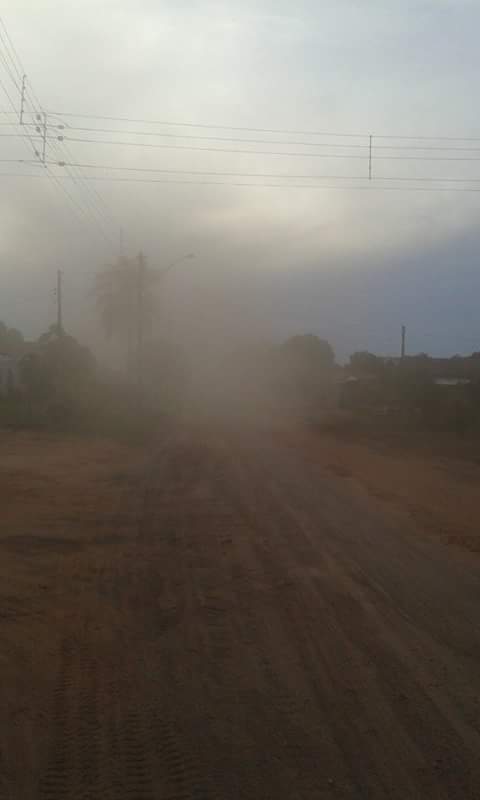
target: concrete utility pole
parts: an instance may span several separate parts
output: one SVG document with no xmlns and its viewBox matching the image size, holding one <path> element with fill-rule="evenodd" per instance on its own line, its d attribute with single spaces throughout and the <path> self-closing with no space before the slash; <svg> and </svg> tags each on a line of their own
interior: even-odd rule
<svg viewBox="0 0 480 800">
<path fill-rule="evenodd" d="M 401 333 L 401 358 L 404 359 L 405 355 L 405 351 L 406 331 L 406 326 L 402 324 Z"/>
<path fill-rule="evenodd" d="M 57 287 L 56 291 L 57 309 L 57 331 L 59 336 L 63 334 L 63 318 L 62 295 L 62 274 L 61 270 L 57 270 Z"/>
</svg>

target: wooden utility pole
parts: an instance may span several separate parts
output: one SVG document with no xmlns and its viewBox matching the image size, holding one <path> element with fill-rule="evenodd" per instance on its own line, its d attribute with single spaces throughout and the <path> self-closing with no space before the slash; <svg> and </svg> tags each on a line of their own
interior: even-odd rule
<svg viewBox="0 0 480 800">
<path fill-rule="evenodd" d="M 63 317 L 62 294 L 62 271 L 58 269 L 57 274 L 57 287 L 56 291 L 57 307 L 57 332 L 59 336 L 63 335 Z"/>
<path fill-rule="evenodd" d="M 402 324 L 401 333 L 401 357 L 403 360 L 405 356 L 405 352 L 406 332 L 406 326 Z"/>
<path fill-rule="evenodd" d="M 137 379 L 140 390 L 142 389 L 143 381 L 143 356 L 144 334 L 144 316 L 145 312 L 144 303 L 145 281 L 145 274 L 146 268 L 145 257 L 141 251 L 137 258 L 137 279 L 136 283 L 137 293 Z"/>
</svg>

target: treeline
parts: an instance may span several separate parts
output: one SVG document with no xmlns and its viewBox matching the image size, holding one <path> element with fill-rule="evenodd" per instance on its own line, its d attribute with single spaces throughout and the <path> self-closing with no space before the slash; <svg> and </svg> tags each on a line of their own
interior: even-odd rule
<svg viewBox="0 0 480 800">
<path fill-rule="evenodd" d="M 480 353 L 474 353 L 467 357 L 457 356 L 450 358 L 433 358 L 424 353 L 399 359 L 379 357 L 367 352 L 359 352 L 352 355 L 346 370 L 348 376 L 341 392 L 341 406 L 363 417 L 384 415 L 385 422 L 424 429 L 453 431 L 459 434 L 480 433 Z"/>
<path fill-rule="evenodd" d="M 403 358 L 383 358 L 368 352 L 355 352 L 343 368 L 336 363 L 334 351 L 328 341 L 311 334 L 290 337 L 278 345 L 252 346 L 226 354 L 212 380 L 226 391 L 215 392 L 216 409 L 226 413 L 233 408 L 265 409 L 287 411 L 305 419 L 318 420 L 326 410 L 342 409 L 356 419 L 375 424 L 398 425 L 437 430 L 453 430 L 460 434 L 480 432 L 480 353 L 443 359 L 430 358 L 426 353 Z M 124 324 L 125 303 L 130 295 L 131 285 L 126 279 L 119 284 L 116 267 L 114 272 L 103 273 L 99 305 L 107 333 L 125 343 L 125 369 L 120 373 L 99 365 L 90 350 L 55 325 L 35 341 L 27 343 L 20 332 L 0 322 L 0 352 L 14 357 L 18 373 L 18 382 L 0 397 L 0 424 L 37 425 L 74 430 L 134 436 L 152 432 L 156 425 L 182 413 L 187 404 L 194 409 L 196 398 L 192 377 L 201 365 L 201 354 L 188 358 L 182 350 L 166 343 L 153 340 L 147 323 L 154 311 L 146 302 L 142 308 L 146 316 L 141 347 L 132 342 L 132 329 Z"/>
<path fill-rule="evenodd" d="M 135 437 L 151 431 L 154 426 L 177 407 L 182 375 L 175 355 L 171 348 L 150 343 L 145 347 L 144 364 L 144 385 L 141 392 L 137 375 L 126 376 L 98 364 L 92 352 L 70 335 L 54 326 L 34 341 L 26 342 L 21 333 L 0 323 L 0 353 L 15 358 L 15 382 L 0 394 L 0 424 L 21 427 L 37 427 Z"/>
</svg>

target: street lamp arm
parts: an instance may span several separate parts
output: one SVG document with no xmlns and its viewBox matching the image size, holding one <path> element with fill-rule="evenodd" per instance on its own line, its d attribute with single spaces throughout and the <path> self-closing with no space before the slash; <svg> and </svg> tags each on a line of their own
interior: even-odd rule
<svg viewBox="0 0 480 800">
<path fill-rule="evenodd" d="M 158 278 L 162 278 L 170 272 L 178 265 L 186 260 L 194 259 L 195 254 L 189 253 L 177 259 L 165 268 L 161 270 L 157 273 Z"/>
</svg>

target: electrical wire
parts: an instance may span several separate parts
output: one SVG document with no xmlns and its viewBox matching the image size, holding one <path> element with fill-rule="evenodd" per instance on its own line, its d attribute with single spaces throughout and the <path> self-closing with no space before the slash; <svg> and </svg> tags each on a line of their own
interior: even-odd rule
<svg viewBox="0 0 480 800">
<path fill-rule="evenodd" d="M 225 177 L 263 178 L 297 180 L 366 180 L 366 175 L 329 175 L 307 174 L 240 172 L 209 170 L 195 170 L 163 168 L 119 166 L 108 164 L 103 164 L 84 162 L 69 165 L 83 168 L 146 173 L 152 173 Z M 462 178 L 421 176 L 417 177 L 393 176 L 382 176 L 376 175 L 371 180 L 388 181 L 423 182 L 474 183 L 480 183 L 480 178 Z M 54 166 L 63 166 L 63 162 L 48 162 Z"/>
<path fill-rule="evenodd" d="M 17 90 L 21 91 L 21 84 L 18 83 L 16 76 L 12 72 L 9 62 L 4 52 L 0 48 L 0 60 L 4 67 L 12 82 Z M 0 30 L 0 46 L 2 42 L 1 34 Z"/>
<path fill-rule="evenodd" d="M 132 130 L 121 130 L 114 128 L 108 128 L 73 126 L 67 123 L 66 128 L 70 131 L 75 131 L 93 133 L 111 133 L 119 135 L 126 135 L 199 140 L 246 143 L 268 145 L 311 147 L 328 147 L 346 149 L 355 149 L 370 150 L 370 144 L 347 144 L 335 142 L 317 142 L 283 141 L 234 137 L 212 136 Z M 480 152 L 480 147 L 434 146 L 426 145 L 422 146 L 412 145 L 380 145 L 374 144 L 372 148 L 374 152 L 387 150 L 418 151 Z M 60 126 L 50 126 L 56 129 Z"/>
<path fill-rule="evenodd" d="M 7 99 L 16 114 L 15 105 L 2 79 L 0 77 L 0 85 Z M 24 138 L 29 139 L 33 152 L 36 157 L 40 158 L 40 154 L 35 145 L 33 138 L 27 133 Z"/>
<path fill-rule="evenodd" d="M 104 224 L 106 222 L 105 213 L 97 201 L 96 196 L 99 193 L 90 185 L 82 182 L 81 178 L 67 165 L 66 170 L 74 182 L 77 188 L 81 187 L 86 191 L 87 199 L 82 192 L 82 196 L 83 204 L 75 199 L 74 202 L 75 206 L 82 209 L 83 216 L 87 221 L 92 222 L 98 227 L 102 236 L 111 243 L 113 243 L 113 239 L 106 230 Z M 57 160 L 73 160 L 70 155 L 60 149 L 56 137 L 46 137 L 46 154 Z M 34 106 L 32 114 L 38 113 Z M 46 162 L 50 167 L 53 162 Z M 29 102 L 27 99 L 27 107 Z"/>
<path fill-rule="evenodd" d="M 84 182 L 83 169 L 79 164 L 75 163 L 73 155 L 66 143 L 62 142 L 58 147 L 58 149 L 63 156 L 64 153 L 68 160 L 66 163 L 66 167 L 70 167 L 74 173 L 83 185 L 91 194 L 99 213 L 105 221 L 108 224 L 114 227 L 118 227 L 104 199 L 95 186 Z"/>
<path fill-rule="evenodd" d="M 174 138 L 215 141 L 228 142 L 238 142 L 256 144 L 291 146 L 332 147 L 336 147 L 344 149 L 369 149 L 369 144 L 353 144 L 318 142 L 282 141 L 233 137 L 213 136 L 186 134 L 178 134 L 159 132 L 128 130 L 120 130 L 113 128 L 83 127 L 67 125 L 68 131 L 123 134 L 141 136 L 153 136 L 167 138 Z"/>
<path fill-rule="evenodd" d="M 23 65 L 9 34 L 2 16 L 0 16 L 0 27 L 3 31 L 3 35 L 0 30 L 0 37 L 2 41 L 6 40 L 5 48 L 8 53 L 9 49 L 11 52 L 10 58 L 18 77 L 21 81 L 25 72 Z"/>
<path fill-rule="evenodd" d="M 199 151 L 231 153 L 255 155 L 267 155 L 301 157 L 326 158 L 342 158 L 368 160 L 368 156 L 344 154 L 338 154 L 285 152 L 233 149 L 210 147 L 166 144 L 139 142 L 119 141 L 95 139 L 89 139 L 65 136 L 65 140 L 71 142 L 110 145 L 130 146 L 147 148 L 162 149 L 188 150 Z"/>
<path fill-rule="evenodd" d="M 63 136 L 63 140 L 77 143 L 140 147 L 145 148 L 183 150 L 207 152 L 216 152 L 262 156 L 266 155 L 271 156 L 338 159 L 360 160 L 367 161 L 371 160 L 368 155 L 328 153 L 313 153 L 291 152 L 264 150 L 250 150 L 210 147 L 139 142 L 108 140 Z M 441 156 L 429 156 L 405 155 L 399 156 L 386 154 L 376 155 L 375 160 L 432 161 L 475 162 L 480 160 L 480 156 L 459 157 Z"/>
<path fill-rule="evenodd" d="M 51 167 L 75 167 L 83 169 L 94 169 L 132 172 L 136 173 L 224 177 L 249 178 L 288 180 L 341 180 L 363 181 L 367 180 L 366 175 L 337 175 L 276 173 L 265 172 L 239 172 L 212 170 L 197 170 L 162 168 L 153 168 L 122 166 L 84 162 L 69 162 L 52 160 L 45 162 Z M 420 176 L 412 177 L 388 175 L 377 175 L 373 177 L 371 181 L 422 183 L 449 183 L 454 184 L 459 183 L 480 184 L 480 178 L 458 178 L 435 176 Z M 0 163 L 25 164 L 37 163 L 22 159 L 0 159 Z M 114 179 L 116 176 L 102 176 L 102 180 Z M 99 180 L 98 176 L 92 175 L 88 179 Z"/>
<path fill-rule="evenodd" d="M 370 180 L 364 177 L 365 185 L 361 186 L 299 184 L 252 182 L 185 180 L 172 180 L 148 178 L 143 178 L 90 175 L 84 175 L 83 180 L 88 181 L 135 183 L 167 184 L 178 185 L 199 185 L 268 188 L 291 189 L 310 189 L 380 191 L 427 192 L 436 192 L 441 191 L 467 193 L 480 193 L 480 188 L 460 188 L 453 186 L 442 187 L 408 186 L 373 186 L 378 179 L 374 178 Z M 13 177 L 40 178 L 45 176 L 31 173 L 1 173 L 3 177 Z M 61 176 L 56 175 L 59 180 L 71 180 L 72 176 L 67 175 Z M 396 178 L 382 178 L 381 181 L 396 181 Z"/>
<path fill-rule="evenodd" d="M 369 155 L 363 155 L 347 153 L 329 153 L 291 152 L 264 150 L 251 150 L 185 145 L 180 145 L 130 141 L 120 141 L 108 139 L 97 139 L 77 137 L 71 137 L 67 135 L 46 136 L 46 141 L 72 142 L 79 143 L 138 147 L 160 149 L 168 149 L 213 152 L 254 155 L 269 155 L 286 157 L 323 158 L 331 158 L 370 161 Z M 389 146 L 384 148 L 374 148 L 372 160 L 433 161 L 473 162 L 480 161 L 480 156 L 436 156 L 414 155 L 398 155 L 383 153 L 377 154 L 376 149 L 389 150 L 395 149 L 422 151 L 430 150 L 439 151 L 446 151 L 455 150 L 463 152 L 480 152 L 480 148 L 436 148 L 397 147 Z M 21 137 L 25 134 L 15 133 L 0 133 L 0 137 Z M 331 143 L 327 147 L 350 147 Z M 281 142 L 275 144 L 287 145 L 295 143 Z M 43 139 L 42 135 L 35 138 Z"/>
<path fill-rule="evenodd" d="M 103 226 L 107 218 L 107 213 L 104 209 L 105 202 L 96 189 L 82 180 L 81 171 L 77 169 L 77 175 L 71 167 L 66 167 L 67 172 L 75 183 L 76 186 L 84 187 L 83 206 L 66 191 L 65 187 L 51 171 L 49 165 L 45 164 L 47 173 L 75 207 L 90 216 L 96 225 L 98 225 L 104 237 L 111 242 L 114 241 Z M 17 75 L 19 80 L 23 81 L 25 70 L 19 55 L 10 37 L 3 19 L 0 15 L 0 41 L 4 46 L 6 57 L 2 52 L 2 60 L 6 69 L 16 88 L 20 90 L 20 86 L 15 79 L 9 66 L 9 61 Z M 44 133 L 45 149 L 48 153 L 54 151 L 54 157 L 73 161 L 71 154 L 64 145 L 55 140 L 52 144 L 50 137 L 46 137 L 46 126 Z M 30 105 L 32 116 L 37 117 L 39 113 L 44 114 L 40 101 L 30 85 L 27 91 L 26 87 L 23 94 L 27 114 Z M 28 92 L 32 95 L 33 101 L 29 99 Z M 31 138 L 31 134 L 27 132 L 27 138 Z M 65 156 L 61 149 L 64 148 Z M 34 152 L 38 152 L 34 146 Z"/>
<path fill-rule="evenodd" d="M 59 178 L 50 169 L 50 164 L 45 163 L 48 175 L 52 180 L 54 184 L 58 187 L 67 198 L 77 213 L 80 213 L 80 218 L 88 222 L 93 222 L 98 228 L 103 238 L 110 242 L 112 241 L 104 229 L 103 223 L 98 220 L 88 203 L 83 200 L 83 204 L 73 195 L 69 192 Z M 25 101 L 26 109 L 26 113 L 35 116 L 43 113 L 41 108 L 35 107 L 27 96 Z M 55 137 L 45 137 L 46 145 L 46 152 L 48 155 L 52 140 L 55 140 Z"/>
<path fill-rule="evenodd" d="M 238 126 L 232 126 L 221 124 L 184 122 L 165 120 L 156 120 L 91 114 L 67 112 L 48 110 L 49 115 L 61 118 L 67 117 L 71 118 L 130 123 L 135 124 L 147 124 L 174 127 L 183 127 L 222 130 L 233 130 L 258 133 L 268 133 L 284 135 L 329 136 L 334 136 L 344 138 L 361 138 L 368 139 L 371 134 L 374 139 L 420 140 L 433 141 L 461 141 L 480 142 L 480 137 L 450 136 L 441 135 L 437 136 L 414 135 L 378 134 L 308 130 Z"/>
</svg>

